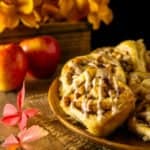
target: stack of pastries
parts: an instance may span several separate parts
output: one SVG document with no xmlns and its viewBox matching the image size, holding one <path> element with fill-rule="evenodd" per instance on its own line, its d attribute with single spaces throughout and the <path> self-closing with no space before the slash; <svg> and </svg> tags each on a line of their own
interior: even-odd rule
<svg viewBox="0 0 150 150">
<path fill-rule="evenodd" d="M 59 85 L 60 105 L 64 112 L 71 117 L 85 126 L 85 127 L 91 134 L 102 137 L 111 134 L 115 129 L 119 127 L 126 121 L 130 130 L 137 134 L 141 136 L 145 141 L 150 140 L 150 52 L 146 50 L 146 48 L 142 40 L 126 40 L 113 47 L 107 47 L 99 48 L 91 52 L 90 54 L 76 57 L 66 62 L 62 69 L 61 73 L 59 77 Z"/>
</svg>

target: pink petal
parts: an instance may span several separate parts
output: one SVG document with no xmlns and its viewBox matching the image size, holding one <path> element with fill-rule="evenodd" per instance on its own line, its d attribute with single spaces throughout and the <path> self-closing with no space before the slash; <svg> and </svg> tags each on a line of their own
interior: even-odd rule
<svg viewBox="0 0 150 150">
<path fill-rule="evenodd" d="M 18 135 L 19 138 L 22 143 L 26 143 L 35 141 L 49 134 L 48 133 L 48 132 L 39 126 L 38 125 L 35 125 L 31 126 L 31 127 L 20 132 Z"/>
<path fill-rule="evenodd" d="M 19 121 L 18 125 L 20 130 L 24 129 L 26 127 L 27 123 L 27 117 L 25 113 L 23 112 L 21 115 L 20 121 Z"/>
<path fill-rule="evenodd" d="M 16 125 L 19 121 L 20 117 L 17 113 L 16 115 L 8 116 L 1 118 L 1 122 L 5 124 L 6 125 L 12 126 Z"/>
<path fill-rule="evenodd" d="M 28 117 L 30 118 L 34 116 L 38 113 L 39 113 L 39 110 L 38 109 L 30 108 L 32 109 L 28 109 L 24 110 L 24 112 L 27 116 Z"/>
<path fill-rule="evenodd" d="M 24 82 L 21 90 L 20 90 L 17 96 L 17 103 L 18 111 L 21 111 L 24 103 L 25 93 L 25 84 Z"/>
<path fill-rule="evenodd" d="M 17 114 L 17 110 L 15 106 L 11 104 L 7 104 L 4 106 L 3 115 L 4 117 Z"/>
<path fill-rule="evenodd" d="M 3 147 L 7 147 L 13 145 L 18 145 L 19 143 L 18 139 L 12 134 L 11 135 L 7 137 L 2 145 Z"/>
</svg>

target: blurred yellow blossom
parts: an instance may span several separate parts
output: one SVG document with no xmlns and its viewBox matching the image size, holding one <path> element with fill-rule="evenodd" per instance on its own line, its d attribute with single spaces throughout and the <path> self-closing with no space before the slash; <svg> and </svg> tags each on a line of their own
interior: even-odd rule
<svg viewBox="0 0 150 150">
<path fill-rule="evenodd" d="M 12 5 L 8 5 L 6 4 L 2 1 L 0 1 L 0 32 L 1 32 L 6 28 L 15 28 L 19 23 L 18 17 L 15 15 L 15 7 Z"/>
<path fill-rule="evenodd" d="M 109 0 L 68 0 L 59 0 L 59 5 L 61 13 L 69 20 L 74 21 L 80 20 L 81 19 L 87 17 L 88 21 L 88 22 L 92 24 L 94 29 L 98 29 L 100 26 L 101 21 L 102 21 L 106 24 L 108 24 L 112 21 L 113 17 L 112 11 L 111 10 L 108 6 L 109 2 Z"/>
<path fill-rule="evenodd" d="M 77 22 L 82 20 L 86 20 L 91 24 L 93 25 L 93 29 L 98 29 L 100 26 L 101 22 L 105 22 L 103 23 L 108 24 L 113 20 L 113 15 L 112 11 L 109 7 L 109 0 L 0 0 L 0 32 L 2 32 L 6 29 L 13 29 L 19 25 L 20 25 L 20 23 L 24 24 L 25 26 L 38 28 L 41 24 L 52 21 L 56 21 L 57 22 L 62 21 L 66 21 Z"/>
<path fill-rule="evenodd" d="M 88 4 L 88 0 L 68 0 L 70 1 L 66 0 L 59 0 L 59 4 L 58 2 L 60 9 L 60 13 L 66 18 L 68 19 L 66 20 L 73 21 L 78 21 L 83 18 L 87 16 L 88 14 L 89 8 Z"/>
<path fill-rule="evenodd" d="M 19 25 L 20 21 L 25 25 L 31 27 L 38 27 L 39 25 L 40 19 L 41 21 L 40 15 L 36 11 L 34 7 L 35 4 L 34 0 L 2 0 L 4 1 L 0 1 L 0 32 L 1 32 L 7 28 L 13 29 Z"/>
<path fill-rule="evenodd" d="M 88 20 L 92 25 L 93 23 L 93 28 L 96 29 L 98 29 L 100 26 L 101 21 L 102 21 L 106 24 L 108 24 L 112 21 L 113 17 L 111 9 L 108 7 L 109 1 L 110 0 L 88 0 L 89 4 L 89 7 Z"/>
</svg>

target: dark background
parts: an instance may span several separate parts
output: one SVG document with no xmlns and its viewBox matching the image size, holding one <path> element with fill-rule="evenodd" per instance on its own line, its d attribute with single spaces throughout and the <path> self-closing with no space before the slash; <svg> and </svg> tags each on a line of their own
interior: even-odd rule
<svg viewBox="0 0 150 150">
<path fill-rule="evenodd" d="M 144 42 L 148 50 L 149 48 L 150 50 L 150 32 L 149 34 L 150 26 L 150 7 L 149 0 L 110 0 L 110 4 L 109 5 L 113 12 L 114 16 L 114 18 L 112 22 L 108 26 L 104 24 L 101 25 L 100 29 L 92 32 L 92 47 L 93 49 L 97 47 L 111 45 L 115 45 L 124 40 L 130 39 L 135 40 L 142 38 L 144 39 Z"/>
</svg>

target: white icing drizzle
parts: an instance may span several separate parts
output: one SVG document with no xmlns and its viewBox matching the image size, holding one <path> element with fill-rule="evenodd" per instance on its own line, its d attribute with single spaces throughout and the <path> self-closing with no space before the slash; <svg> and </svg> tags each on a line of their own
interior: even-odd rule
<svg viewBox="0 0 150 150">
<path fill-rule="evenodd" d="M 79 68 L 78 64 L 72 61 L 69 63 L 68 62 L 68 66 L 73 68 L 74 69 L 76 74 L 80 74 L 82 72 L 81 68 Z"/>
<path fill-rule="evenodd" d="M 112 115 L 116 114 L 118 111 L 114 100 L 114 103 L 113 103 L 111 111 L 112 111 Z"/>
<path fill-rule="evenodd" d="M 116 94 L 116 98 L 118 98 L 119 94 L 119 89 L 116 77 L 114 75 L 113 77 L 112 80 L 113 78 L 113 83 L 115 90 Z"/>
<path fill-rule="evenodd" d="M 74 96 L 73 102 L 76 102 L 78 100 L 77 97 L 78 89 L 76 88 L 75 87 Z"/>
<path fill-rule="evenodd" d="M 150 125 L 150 104 L 148 103 L 149 104 L 145 104 L 146 110 L 140 114 L 143 114 L 144 115 L 147 121 L 147 123 L 148 121 Z"/>
<path fill-rule="evenodd" d="M 84 95 L 81 105 L 82 110 L 85 118 L 86 116 L 87 118 L 88 110 L 88 106 L 87 108 L 88 104 L 87 106 L 88 100 L 86 96 L 87 95 Z"/>
<path fill-rule="evenodd" d="M 70 110 L 73 110 L 74 109 L 74 105 L 75 103 L 74 102 L 76 101 L 73 100 L 70 105 Z"/>
<path fill-rule="evenodd" d="M 93 100 L 88 100 L 87 104 L 86 108 L 87 106 L 87 110 L 89 113 L 90 109 L 90 105 L 92 101 Z"/>
<path fill-rule="evenodd" d="M 140 115 L 144 116 L 146 120 L 146 121 L 150 123 L 150 113 L 147 109 L 145 112 L 140 113 Z"/>
<path fill-rule="evenodd" d="M 77 95 L 78 91 L 78 87 L 77 80 L 73 80 L 72 89 L 73 87 L 74 93 L 74 99 L 72 101 L 73 105 L 76 101 L 78 101 Z"/>
<path fill-rule="evenodd" d="M 96 79 L 98 78 L 94 78 L 92 81 L 93 88 L 94 87 L 96 86 Z"/>
<path fill-rule="evenodd" d="M 113 84 L 115 89 L 116 95 L 113 99 L 112 111 L 112 115 L 117 113 L 118 109 L 117 111 L 117 107 L 116 104 L 118 99 L 119 93 L 119 89 L 116 78 L 114 75 L 112 79 L 113 79 Z"/>
<path fill-rule="evenodd" d="M 87 92 L 89 88 L 91 86 L 91 82 L 90 79 L 91 81 L 90 73 L 89 75 L 88 71 L 86 71 L 84 72 L 85 78 L 85 91 Z"/>
<path fill-rule="evenodd" d="M 81 76 L 74 76 L 72 83 L 72 85 L 73 89 L 77 89 L 79 86 L 80 85 L 84 82 L 85 79 L 83 78 L 83 74 L 79 75 Z"/>
<path fill-rule="evenodd" d="M 101 121 L 99 120 L 101 120 L 103 116 L 103 112 L 105 112 L 101 109 L 98 109 L 97 114 L 97 120 Z"/>
<path fill-rule="evenodd" d="M 82 106 L 82 110 L 83 112 L 85 117 L 87 117 L 87 114 L 89 110 L 88 104 L 89 106 L 88 102 L 89 100 L 87 98 L 86 92 L 87 93 L 89 88 L 91 85 L 91 83 L 90 78 L 91 80 L 90 75 L 88 72 L 89 71 L 85 71 L 84 73 L 85 81 L 84 85 L 86 93 L 85 94 L 83 98 L 82 102 L 81 106 L 82 104 L 81 108 Z"/>
<path fill-rule="evenodd" d="M 100 105 L 102 99 L 103 99 L 102 89 L 103 90 L 102 88 L 103 80 L 102 78 L 99 78 L 99 86 L 98 95 L 97 108 L 98 112 L 97 110 L 97 119 L 100 120 L 101 120 L 103 111 L 101 107 L 101 103 Z"/>
<path fill-rule="evenodd" d="M 82 82 L 83 81 L 85 80 L 85 89 L 87 90 L 90 83 L 90 76 L 86 70 L 83 75 L 85 76 L 85 79 L 82 79 L 82 75 L 80 76 L 76 76 L 73 78 L 72 87 L 74 90 L 74 98 L 72 102 L 71 107 L 72 109 L 74 107 L 74 103 L 79 99 L 77 99 L 77 95 L 79 88 L 79 86 Z M 85 94 L 82 98 L 81 108 L 83 112 L 85 117 L 87 117 L 87 112 L 89 111 L 87 105 L 88 100 L 87 99 Z"/>
<path fill-rule="evenodd" d="M 72 83 L 72 87 L 70 88 L 73 88 L 74 92 L 74 96 L 72 102 L 71 103 L 71 107 L 69 108 L 73 109 L 74 108 L 74 104 L 78 101 L 77 95 L 78 91 L 78 88 L 77 79 L 74 79 Z M 68 90 L 69 90 L 69 89 L 68 88 Z"/>
<path fill-rule="evenodd" d="M 78 67 L 77 66 L 75 71 L 77 74 L 81 74 L 82 73 L 82 69 Z"/>
<path fill-rule="evenodd" d="M 92 67 L 98 68 L 97 64 L 93 63 L 94 62 L 89 62 L 88 65 Z"/>
</svg>

